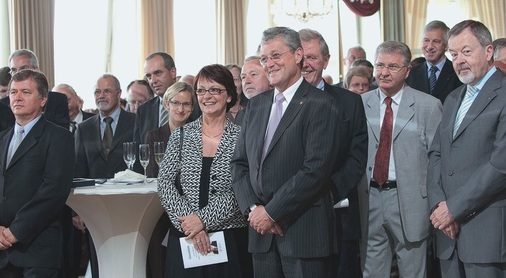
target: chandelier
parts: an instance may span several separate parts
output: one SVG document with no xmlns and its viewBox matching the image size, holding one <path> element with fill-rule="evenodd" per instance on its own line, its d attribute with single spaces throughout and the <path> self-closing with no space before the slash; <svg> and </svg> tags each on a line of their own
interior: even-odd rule
<svg viewBox="0 0 506 278">
<path fill-rule="evenodd" d="M 304 23 L 315 17 L 321 17 L 330 13 L 333 7 L 331 0 L 278 0 L 281 2 L 280 9 L 287 14 L 286 15 L 295 17 L 295 18 Z"/>
</svg>

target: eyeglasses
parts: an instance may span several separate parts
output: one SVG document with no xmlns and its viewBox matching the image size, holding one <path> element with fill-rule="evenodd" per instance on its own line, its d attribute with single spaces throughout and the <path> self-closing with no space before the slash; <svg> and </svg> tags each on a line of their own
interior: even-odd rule
<svg viewBox="0 0 506 278">
<path fill-rule="evenodd" d="M 195 91 L 197 95 L 201 95 L 202 96 L 206 94 L 206 92 L 210 92 L 208 93 L 212 95 L 217 95 L 222 93 L 222 92 L 226 91 L 226 89 L 214 88 L 206 89 L 200 88 Z"/>
<path fill-rule="evenodd" d="M 406 66 L 399 67 L 401 66 L 395 65 L 396 64 L 385 66 L 387 65 L 381 64 L 376 64 L 375 66 L 375 70 L 377 71 L 381 71 L 385 68 L 386 68 L 391 72 L 399 72 L 404 68 L 406 68 Z"/>
<path fill-rule="evenodd" d="M 185 109 L 188 109 L 192 107 L 192 103 L 190 102 L 184 102 L 182 103 L 178 101 L 169 101 L 170 105 L 175 108 L 177 108 L 181 106 Z"/>
<path fill-rule="evenodd" d="M 289 52 L 291 52 L 291 50 L 288 50 L 282 53 L 273 53 L 272 55 L 266 56 L 261 56 L 259 61 L 262 65 L 266 65 L 269 59 L 273 62 L 276 63 L 280 61 L 283 55 Z"/>
</svg>

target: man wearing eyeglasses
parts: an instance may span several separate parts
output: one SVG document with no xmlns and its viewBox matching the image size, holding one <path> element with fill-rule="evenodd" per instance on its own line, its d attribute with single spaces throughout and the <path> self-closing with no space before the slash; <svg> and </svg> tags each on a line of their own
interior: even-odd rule
<svg viewBox="0 0 506 278">
<path fill-rule="evenodd" d="M 427 241 L 430 226 L 428 221 L 429 213 L 426 180 L 429 148 L 442 115 L 442 104 L 437 98 L 411 88 L 404 83 L 410 71 L 411 52 L 406 44 L 395 41 L 386 41 L 378 46 L 375 56 L 375 75 L 379 88 L 361 95 L 366 113 L 369 143 L 366 176 L 359 185 L 359 196 L 361 224 L 363 234 L 362 257 L 363 277 L 390 277 L 392 254 L 396 255 L 400 277 L 426 277 L 426 261 Z"/>
<path fill-rule="evenodd" d="M 331 270 L 331 255 L 337 251 L 335 220 L 330 192 L 331 181 L 330 176 L 337 154 L 338 139 L 335 121 L 339 120 L 338 108 L 333 98 L 311 85 L 302 77 L 301 68 L 304 54 L 298 32 L 285 27 L 274 27 L 264 31 L 259 51 L 260 60 L 274 89 L 258 95 L 249 101 L 242 124 L 241 132 L 232 161 L 233 188 L 240 208 L 247 215 L 250 227 L 249 234 L 249 252 L 252 253 L 255 277 L 329 277 Z"/>
<path fill-rule="evenodd" d="M 48 95 L 48 100 L 45 108 L 44 109 L 44 117 L 48 120 L 69 130 L 70 121 L 67 103 L 67 98 L 62 94 L 50 91 Z M 10 74 L 13 75 L 19 71 L 25 69 L 30 69 L 40 71 L 38 59 L 35 53 L 27 49 L 20 49 L 13 52 L 9 57 L 10 69 Z M 0 101 L 9 106 L 9 97 L 6 97 L 0 100 Z"/>
<path fill-rule="evenodd" d="M 135 122 L 135 114 L 125 111 L 120 107 L 121 89 L 119 80 L 114 75 L 108 74 L 104 74 L 97 79 L 94 92 L 95 100 L 99 113 L 80 123 L 75 135 L 76 162 L 75 169 L 75 177 L 80 178 L 90 178 L 94 179 L 109 178 L 113 178 L 115 173 L 126 170 L 127 166 L 123 158 L 123 143 L 131 141 L 133 136 L 133 126 Z M 90 255 L 93 278 L 98 278 L 98 264 L 96 260 L 96 255 L 92 241 L 89 241 Z M 83 232 L 86 232 L 86 226 L 79 216 L 75 216 L 72 221 L 76 227 Z M 135 170 L 140 173 L 144 173 L 139 163 L 135 163 Z"/>
</svg>

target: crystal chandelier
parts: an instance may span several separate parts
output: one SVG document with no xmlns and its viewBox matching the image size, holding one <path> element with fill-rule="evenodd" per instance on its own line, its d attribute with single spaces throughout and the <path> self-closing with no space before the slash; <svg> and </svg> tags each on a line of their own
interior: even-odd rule
<svg viewBox="0 0 506 278">
<path fill-rule="evenodd" d="M 280 0 L 281 4 L 280 9 L 287 14 L 286 15 L 295 17 L 302 22 L 306 22 L 314 17 L 321 17 L 330 13 L 333 7 L 331 0 Z"/>
</svg>

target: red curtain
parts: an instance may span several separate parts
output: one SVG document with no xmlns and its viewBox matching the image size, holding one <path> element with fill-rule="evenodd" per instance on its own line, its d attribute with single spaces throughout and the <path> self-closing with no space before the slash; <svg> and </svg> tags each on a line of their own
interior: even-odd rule
<svg viewBox="0 0 506 278">
<path fill-rule="evenodd" d="M 345 3 L 350 9 L 352 11 L 356 14 L 360 16 L 368 16 L 372 15 L 378 11 L 380 7 L 380 0 L 343 0 Z"/>
</svg>

